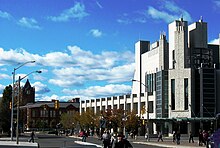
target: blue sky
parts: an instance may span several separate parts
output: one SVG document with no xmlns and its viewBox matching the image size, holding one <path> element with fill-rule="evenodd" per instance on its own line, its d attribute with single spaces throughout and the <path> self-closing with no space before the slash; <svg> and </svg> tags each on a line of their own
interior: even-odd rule
<svg viewBox="0 0 220 148">
<path fill-rule="evenodd" d="M 139 39 L 153 42 L 159 39 L 160 32 L 164 31 L 168 34 L 167 29 L 170 22 L 183 16 L 190 24 L 199 20 L 202 15 L 204 22 L 208 22 L 208 39 L 210 43 L 217 43 L 218 34 L 220 33 L 220 0 L 184 0 L 186 1 L 174 0 L 170 1 L 164 0 L 74 0 L 11 0 L 0 0 L 0 97 L 4 88 L 8 85 L 12 83 L 12 74 L 13 68 L 19 67 L 19 63 L 35 60 L 36 62 L 32 64 L 27 64 L 16 71 L 16 81 L 20 75 L 22 77 L 31 72 L 37 70 L 42 70 L 41 74 L 34 73 L 28 76 L 31 85 L 35 87 L 36 93 L 36 100 L 47 100 L 56 99 L 64 101 L 77 97 L 82 99 L 97 98 L 119 95 L 130 93 L 131 89 L 131 82 L 134 72 L 134 45 Z M 27 81 L 24 79 L 21 84 Z"/>
</svg>

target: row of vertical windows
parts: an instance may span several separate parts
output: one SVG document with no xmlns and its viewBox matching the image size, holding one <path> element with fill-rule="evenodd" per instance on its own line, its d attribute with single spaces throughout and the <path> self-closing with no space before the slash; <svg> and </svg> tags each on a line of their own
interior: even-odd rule
<svg viewBox="0 0 220 148">
<path fill-rule="evenodd" d="M 184 109 L 187 110 L 188 108 L 189 93 L 188 90 L 189 90 L 188 85 L 188 78 L 185 78 L 184 81 Z M 175 79 L 171 79 L 171 109 L 174 110 L 175 110 L 175 101 L 176 99 L 175 96 L 176 98 L 175 93 Z"/>
<path fill-rule="evenodd" d="M 156 78 L 156 116 L 157 118 L 161 118 L 162 116 L 162 71 L 158 72 L 157 71 Z"/>
<path fill-rule="evenodd" d="M 147 88 L 145 88 L 145 92 L 148 91 L 148 94 L 151 95 L 153 94 L 153 91 L 155 91 L 155 86 L 156 88 L 155 84 L 155 80 L 156 74 L 154 73 L 150 74 L 148 74 L 145 76 L 145 80 L 146 80 L 145 84 L 147 84 Z"/>
</svg>

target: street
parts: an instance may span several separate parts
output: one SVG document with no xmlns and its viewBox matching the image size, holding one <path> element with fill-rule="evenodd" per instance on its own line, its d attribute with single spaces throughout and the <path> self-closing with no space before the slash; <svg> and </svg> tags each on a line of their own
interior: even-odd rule
<svg viewBox="0 0 220 148">
<path fill-rule="evenodd" d="M 41 148 L 73 148 L 71 147 L 78 148 L 92 148 L 101 147 L 102 143 L 102 141 L 96 138 L 92 137 L 88 137 L 86 141 L 87 141 L 86 144 L 93 143 L 91 144 L 95 144 L 98 146 L 92 145 L 83 145 L 78 143 L 82 143 L 81 140 L 82 139 L 72 137 L 60 136 L 42 134 L 38 134 L 37 137 L 36 142 L 38 142 L 40 147 Z M 159 148 L 159 147 L 142 144 L 132 143 L 131 141 L 132 146 L 135 148 Z"/>
</svg>

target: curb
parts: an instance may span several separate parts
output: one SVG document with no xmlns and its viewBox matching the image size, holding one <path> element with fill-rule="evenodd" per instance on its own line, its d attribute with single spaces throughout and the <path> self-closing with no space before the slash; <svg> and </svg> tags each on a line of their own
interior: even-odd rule
<svg viewBox="0 0 220 148">
<path fill-rule="evenodd" d="M 79 141 L 75 141 L 73 142 L 81 145 L 90 145 L 95 146 L 101 148 L 103 147 L 100 145 L 99 145 L 92 143 Z"/>
<path fill-rule="evenodd" d="M 162 144 L 153 143 L 147 142 L 133 142 L 131 143 L 142 144 L 148 145 L 161 147 L 170 148 L 197 148 L 199 147 L 188 146 L 180 145 L 176 145 Z"/>
</svg>

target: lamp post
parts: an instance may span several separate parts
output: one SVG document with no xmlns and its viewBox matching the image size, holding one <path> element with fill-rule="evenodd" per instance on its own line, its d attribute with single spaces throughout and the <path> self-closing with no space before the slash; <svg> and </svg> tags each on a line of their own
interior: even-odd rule
<svg viewBox="0 0 220 148">
<path fill-rule="evenodd" d="M 41 71 L 33 71 L 23 77 L 21 79 L 20 75 L 18 81 L 15 82 L 18 82 L 18 90 L 17 105 L 17 118 L 16 133 L 16 143 L 19 144 L 19 110 L 20 96 L 20 81 L 27 77 L 29 75 L 33 73 L 41 73 Z"/>
<path fill-rule="evenodd" d="M 13 78 L 12 83 L 12 100 L 11 115 L 11 141 L 13 141 L 13 118 L 14 104 L 14 90 L 15 84 L 14 86 L 15 80 L 15 71 L 25 65 L 29 63 L 33 63 L 36 61 L 27 61 L 27 62 L 20 64 L 18 67 L 14 68 L 12 73 L 13 75 L 13 76 L 12 80 Z"/>
<path fill-rule="evenodd" d="M 146 133 L 148 134 L 148 136 L 147 140 L 149 141 L 150 140 L 149 127 L 149 104 L 148 91 L 148 86 L 143 83 L 142 82 L 138 80 L 132 79 L 133 82 L 138 82 L 142 84 L 147 90 L 146 91 L 146 96 L 145 94 L 146 98 L 147 105 L 146 105 L 147 119 L 146 129 Z"/>
</svg>

